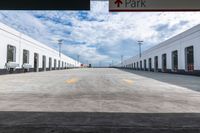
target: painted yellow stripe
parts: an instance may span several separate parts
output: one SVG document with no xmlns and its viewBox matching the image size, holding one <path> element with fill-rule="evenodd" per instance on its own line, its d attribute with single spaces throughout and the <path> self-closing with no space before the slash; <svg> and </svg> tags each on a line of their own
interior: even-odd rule
<svg viewBox="0 0 200 133">
<path fill-rule="evenodd" d="M 135 82 L 133 80 L 125 79 L 123 79 L 124 82 L 130 85 L 131 85 Z"/>
<path fill-rule="evenodd" d="M 65 81 L 67 82 L 65 83 L 70 84 L 76 84 L 74 83 L 78 82 L 78 78 L 73 78 Z"/>
</svg>

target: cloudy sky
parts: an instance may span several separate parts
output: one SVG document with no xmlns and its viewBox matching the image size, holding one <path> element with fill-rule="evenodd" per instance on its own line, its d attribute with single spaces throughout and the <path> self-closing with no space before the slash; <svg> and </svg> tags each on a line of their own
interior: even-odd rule
<svg viewBox="0 0 200 133">
<path fill-rule="evenodd" d="M 200 12 L 152 12 L 118 13 L 108 13 L 108 2 L 103 1 L 91 2 L 91 11 L 0 11 L 0 21 L 12 27 L 21 32 L 26 34 L 39 41 L 57 50 L 58 49 L 57 40 L 64 39 L 63 50 L 62 52 L 75 59 L 80 55 L 80 59 L 83 63 L 87 62 L 98 65 L 106 65 L 110 64 L 112 60 L 116 63 L 120 62 L 120 56 L 123 55 L 125 59 L 138 54 L 138 49 L 137 40 L 144 40 L 143 51 L 167 39 L 192 27 L 200 23 Z"/>
</svg>

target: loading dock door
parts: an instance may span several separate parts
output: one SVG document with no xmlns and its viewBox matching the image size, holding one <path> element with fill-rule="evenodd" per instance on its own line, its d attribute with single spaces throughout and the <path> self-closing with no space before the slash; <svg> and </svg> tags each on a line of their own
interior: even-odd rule
<svg viewBox="0 0 200 133">
<path fill-rule="evenodd" d="M 60 67 L 61 63 L 62 62 L 58 61 L 58 68 L 60 71 Z"/>
<path fill-rule="evenodd" d="M 39 55 L 36 53 L 34 53 L 34 72 L 38 72 L 39 70 Z"/>
<path fill-rule="evenodd" d="M 155 56 L 154 61 L 154 68 L 155 72 L 158 72 L 158 56 Z"/>
<path fill-rule="evenodd" d="M 187 47 L 185 50 L 186 60 L 186 71 L 193 72 L 194 70 L 194 51 L 193 46 L 189 46 L 191 47 Z"/>
<path fill-rule="evenodd" d="M 43 71 L 46 71 L 46 56 L 43 56 L 43 60 L 42 65 Z"/>
<path fill-rule="evenodd" d="M 57 61 L 58 60 L 54 59 L 54 70 L 58 69 L 56 68 L 57 66 Z"/>
<path fill-rule="evenodd" d="M 146 71 L 146 60 L 144 60 L 144 71 Z"/>
<path fill-rule="evenodd" d="M 49 58 L 49 69 L 51 72 L 52 68 L 52 58 Z"/>
<path fill-rule="evenodd" d="M 136 64 L 134 62 L 134 69 L 136 69 Z"/>
<path fill-rule="evenodd" d="M 178 70 L 178 51 L 176 50 L 177 51 L 173 51 L 172 54 L 172 71 L 177 72 Z"/>
<path fill-rule="evenodd" d="M 162 56 L 162 71 L 165 72 L 167 71 L 167 56 L 168 55 L 164 54 Z"/>
<path fill-rule="evenodd" d="M 149 71 L 153 70 L 152 69 L 152 62 L 150 57 L 149 59 Z"/>
</svg>

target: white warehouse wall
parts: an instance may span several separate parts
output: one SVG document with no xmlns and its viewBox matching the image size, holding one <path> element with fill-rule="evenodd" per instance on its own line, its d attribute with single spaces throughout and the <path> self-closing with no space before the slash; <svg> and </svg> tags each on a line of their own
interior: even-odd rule
<svg viewBox="0 0 200 133">
<path fill-rule="evenodd" d="M 126 60 L 123 63 L 123 67 L 126 66 L 124 67 L 132 68 L 132 63 L 140 62 L 142 59 L 142 68 L 144 68 L 144 59 L 148 60 L 147 61 L 147 69 L 149 68 L 148 63 L 149 65 L 149 58 L 153 59 L 152 60 L 152 69 L 154 69 L 154 57 L 157 56 L 158 56 L 158 68 L 161 69 L 162 69 L 162 54 L 167 54 L 167 69 L 171 70 L 172 68 L 172 52 L 176 50 L 178 50 L 178 69 L 181 71 L 186 71 L 186 66 L 185 49 L 186 47 L 193 46 L 194 48 L 194 71 L 198 73 L 200 73 L 200 25 L 198 25 L 172 38 L 167 40 L 160 44 L 153 47 L 148 50 L 143 52 L 141 58 L 138 57 L 140 56 L 136 56 Z M 121 64 L 117 65 L 121 67 Z"/>
<path fill-rule="evenodd" d="M 19 68 L 21 68 L 23 64 L 23 49 L 25 49 L 29 51 L 29 63 L 33 68 L 34 64 L 34 53 L 38 53 L 39 55 L 39 68 L 42 68 L 42 56 L 45 55 L 46 57 L 46 68 L 50 67 L 49 66 L 49 57 L 53 58 L 52 59 L 52 67 L 54 67 L 54 59 L 56 59 L 57 61 L 57 68 L 58 66 L 58 60 L 60 60 L 61 60 L 61 67 L 62 65 L 62 61 L 64 62 L 64 67 L 65 65 L 65 61 L 68 65 L 69 66 L 80 67 L 81 63 L 63 54 L 62 54 L 60 59 L 59 54 L 59 52 L 37 41 L 28 36 L 21 33 L 9 27 L 4 24 L 0 23 L 0 69 L 4 69 L 6 68 L 5 64 L 7 63 L 7 46 L 8 44 L 16 47 L 16 63 L 20 64 L 19 65 Z"/>
</svg>

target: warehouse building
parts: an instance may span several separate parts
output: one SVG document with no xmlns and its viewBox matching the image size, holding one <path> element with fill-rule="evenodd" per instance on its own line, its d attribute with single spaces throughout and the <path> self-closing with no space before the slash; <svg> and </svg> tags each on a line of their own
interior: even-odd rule
<svg viewBox="0 0 200 133">
<path fill-rule="evenodd" d="M 146 71 L 161 72 L 175 73 L 186 74 L 200 75 L 200 25 L 198 25 L 194 27 L 172 38 L 167 40 L 162 43 L 151 48 L 146 51 L 143 52 L 141 58 L 139 55 L 129 59 L 123 61 L 119 66 L 131 69 L 138 70 Z"/>
<path fill-rule="evenodd" d="M 78 67 L 80 67 L 80 62 L 78 62 L 67 56 L 63 54 L 59 55 L 59 52 L 23 34 L 9 27 L 4 24 L 0 23 L 0 74 L 16 73 L 23 72 L 32 72 L 47 71 L 63 69 Z"/>
</svg>

